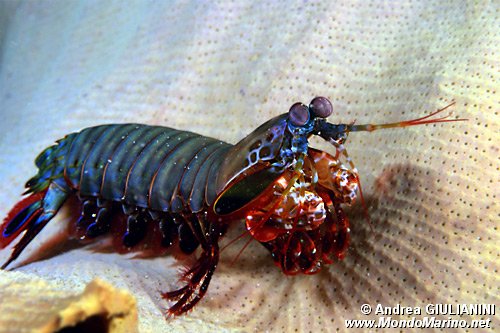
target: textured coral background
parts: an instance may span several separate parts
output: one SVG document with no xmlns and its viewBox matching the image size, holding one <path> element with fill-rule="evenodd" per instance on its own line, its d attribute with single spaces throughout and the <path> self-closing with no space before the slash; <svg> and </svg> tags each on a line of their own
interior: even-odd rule
<svg viewBox="0 0 500 333">
<path fill-rule="evenodd" d="M 68 290 L 80 290 L 96 276 L 120 288 L 128 288 L 137 297 L 141 332 L 164 331 L 262 330 L 279 331 L 345 331 L 344 319 L 368 319 L 377 317 L 360 315 L 360 304 L 422 306 L 428 303 L 499 303 L 499 293 L 499 115 L 500 6 L 494 1 L 270 1 L 262 4 L 251 1 L 128 1 L 0 1 L 0 131 L 0 212 L 3 216 L 19 198 L 25 181 L 36 172 L 33 161 L 39 151 L 67 133 L 96 124 L 120 122 L 159 124 L 193 131 L 235 143 L 269 117 L 285 112 L 294 101 L 308 102 L 315 94 L 330 97 L 336 110 L 330 122 L 378 123 L 419 117 L 455 100 L 454 115 L 470 121 L 351 135 L 347 147 L 361 174 L 374 231 L 368 226 L 359 205 L 347 209 L 352 225 L 352 245 L 345 260 L 314 276 L 285 277 L 273 264 L 269 254 L 259 244 L 252 244 L 234 265 L 229 265 L 242 242 L 225 251 L 206 298 L 189 315 L 167 321 L 161 315 L 167 305 L 159 299 L 157 290 L 173 289 L 180 264 L 170 257 L 135 261 L 115 254 L 95 254 L 80 248 L 18 269 L 23 272 L 55 282 Z M 63 212 L 40 237 L 45 238 L 55 227 L 67 222 Z M 0 279 L 14 278 L 7 272 L 0 272 Z M 9 251 L 2 251 L 0 259 L 6 258 Z M 492 323 L 499 328 L 498 315 Z"/>
</svg>

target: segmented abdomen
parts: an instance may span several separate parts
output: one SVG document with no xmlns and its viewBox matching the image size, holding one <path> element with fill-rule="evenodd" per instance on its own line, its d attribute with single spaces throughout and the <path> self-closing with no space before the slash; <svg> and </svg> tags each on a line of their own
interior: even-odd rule
<svg viewBox="0 0 500 333">
<path fill-rule="evenodd" d="M 126 203 L 130 205 L 168 212 L 179 212 L 186 208 L 195 213 L 200 211 L 215 200 L 215 178 L 221 163 L 230 145 L 226 143 L 190 132 L 177 130 L 165 127 L 134 124 L 121 124 L 119 125 L 104 125 L 85 129 L 78 133 L 71 134 L 54 146 L 49 148 L 40 155 L 41 160 L 59 160 L 57 170 L 52 168 L 50 173 L 53 181 L 61 172 L 70 187 L 79 191 L 81 196 L 91 196 Z M 40 162 L 39 178 L 45 163 Z"/>
</svg>

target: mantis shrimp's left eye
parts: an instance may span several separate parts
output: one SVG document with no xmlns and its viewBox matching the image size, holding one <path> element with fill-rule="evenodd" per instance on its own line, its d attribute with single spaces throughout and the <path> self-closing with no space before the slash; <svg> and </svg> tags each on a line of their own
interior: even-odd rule
<svg viewBox="0 0 500 333">
<path fill-rule="evenodd" d="M 289 115 L 291 123 L 296 126 L 304 126 L 309 120 L 310 115 L 309 114 L 309 110 L 307 106 L 301 103 L 296 103 L 291 106 L 291 107 L 289 111 Z"/>
<path fill-rule="evenodd" d="M 331 103 L 327 98 L 323 97 L 315 97 L 311 102 L 309 106 L 309 108 L 314 115 L 321 118 L 326 118 L 332 114 L 333 110 L 332 104 Z"/>
</svg>

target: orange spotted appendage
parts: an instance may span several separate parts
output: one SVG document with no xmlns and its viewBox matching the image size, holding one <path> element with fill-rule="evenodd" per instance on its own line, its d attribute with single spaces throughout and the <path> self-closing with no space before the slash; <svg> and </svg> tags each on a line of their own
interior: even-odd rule
<svg viewBox="0 0 500 333">
<path fill-rule="evenodd" d="M 336 149 L 335 156 L 309 147 L 302 166 L 298 167 L 296 163 L 294 172 L 289 171 L 284 173 L 265 191 L 268 197 L 273 192 L 274 198 L 266 201 L 261 200 L 258 205 L 249 207 L 245 218 L 247 231 L 254 239 L 260 242 L 271 251 L 276 264 L 287 274 L 295 274 L 300 273 L 313 274 L 320 270 L 322 266 L 343 258 L 347 249 L 349 240 L 349 222 L 340 205 L 346 204 L 350 205 L 355 201 L 358 191 L 368 221 L 371 225 L 366 205 L 362 194 L 359 174 L 344 146 L 346 137 L 331 135 L 359 131 L 373 131 L 379 129 L 410 126 L 453 121 L 462 121 L 466 119 L 447 119 L 449 115 L 435 119 L 430 118 L 454 104 L 453 103 L 426 116 L 414 120 L 377 125 L 370 124 L 366 125 L 325 125 L 323 134 L 319 129 L 317 134 L 328 140 Z M 295 116 L 303 122 L 306 117 Z M 346 165 L 342 164 L 341 159 L 345 161 Z"/>
</svg>

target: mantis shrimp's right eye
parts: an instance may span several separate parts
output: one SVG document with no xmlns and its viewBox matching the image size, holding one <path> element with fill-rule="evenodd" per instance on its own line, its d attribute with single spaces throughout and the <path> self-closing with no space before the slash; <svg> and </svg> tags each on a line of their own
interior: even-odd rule
<svg viewBox="0 0 500 333">
<path fill-rule="evenodd" d="M 324 118 L 326 118 L 332 114 L 333 110 L 332 104 L 331 103 L 327 98 L 323 97 L 315 97 L 311 102 L 309 106 L 309 108 L 313 114 L 317 117 Z"/>
<path fill-rule="evenodd" d="M 299 102 L 292 105 L 289 111 L 289 118 L 291 122 L 294 126 L 304 126 L 309 120 L 310 115 L 309 114 L 309 108 L 305 105 Z"/>
</svg>

